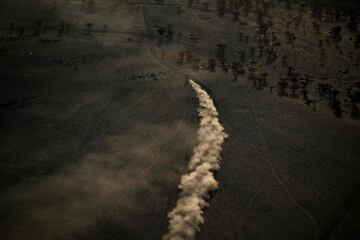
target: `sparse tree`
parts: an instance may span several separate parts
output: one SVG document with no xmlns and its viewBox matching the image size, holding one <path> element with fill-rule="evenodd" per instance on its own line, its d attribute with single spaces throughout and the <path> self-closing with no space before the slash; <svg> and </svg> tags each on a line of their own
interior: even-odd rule
<svg viewBox="0 0 360 240">
<path fill-rule="evenodd" d="M 25 27 L 23 26 L 22 25 L 19 29 L 18 35 L 20 36 L 18 37 L 23 37 L 25 32 Z"/>
<path fill-rule="evenodd" d="M 226 8 L 226 1 L 224 0 L 218 0 L 217 3 L 217 8 L 218 16 L 221 18 L 225 16 Z"/>
<path fill-rule="evenodd" d="M 239 20 L 240 13 L 238 11 L 234 11 L 233 13 L 232 11 L 233 16 L 233 20 L 234 22 L 238 22 Z"/>
<path fill-rule="evenodd" d="M 279 89 L 280 87 L 278 94 L 279 97 L 283 97 L 286 96 L 284 97 L 288 96 L 288 95 L 286 91 L 288 85 L 287 78 L 281 78 L 279 82 L 278 83 Z"/>
<path fill-rule="evenodd" d="M 209 62 L 209 71 L 212 72 L 216 72 L 216 60 L 214 59 L 210 59 Z"/>
<path fill-rule="evenodd" d="M 71 25 L 72 24 L 65 24 L 64 27 L 64 32 L 65 34 L 69 34 L 70 33 Z"/>
<path fill-rule="evenodd" d="M 86 35 L 90 36 L 92 33 L 93 28 L 94 24 L 92 23 L 86 23 L 86 28 L 85 35 Z"/>
<path fill-rule="evenodd" d="M 88 0 L 86 3 L 87 8 L 89 11 L 93 10 L 94 4 L 95 6 L 95 1 L 91 0 Z"/>
<path fill-rule="evenodd" d="M 15 29 L 15 23 L 14 22 L 10 22 L 8 32 L 9 35 L 13 34 L 13 32 Z"/>
<path fill-rule="evenodd" d="M 37 37 L 38 36 L 39 36 L 41 32 L 41 28 L 43 23 L 41 20 L 39 20 L 35 22 L 36 27 L 35 28 L 34 33 L 33 31 L 33 36 Z"/>
<path fill-rule="evenodd" d="M 359 102 L 360 104 L 360 92 L 359 90 L 355 92 L 351 91 L 354 89 L 350 88 L 349 87 L 347 95 L 350 100 L 352 104 L 351 117 L 355 119 L 358 119 L 360 115 L 359 113 L 359 109 L 357 105 Z"/>
<path fill-rule="evenodd" d="M 166 30 L 166 34 L 165 36 L 167 40 L 167 42 L 171 42 L 173 39 L 173 35 L 174 33 L 172 25 L 168 25 L 167 29 Z"/>
<path fill-rule="evenodd" d="M 159 41 L 161 43 L 162 43 L 165 33 L 166 32 L 164 28 L 163 27 L 159 27 L 157 30 L 157 34 L 158 33 L 160 38 Z"/>
<path fill-rule="evenodd" d="M 203 3 L 203 7 L 204 11 L 211 11 L 209 10 L 210 4 L 210 2 L 203 2 L 202 5 Z"/>
<path fill-rule="evenodd" d="M 341 27 L 339 26 L 335 26 L 337 27 L 333 27 L 330 32 L 331 37 L 334 43 L 335 43 L 335 47 L 338 48 L 338 44 L 340 43 L 342 39 L 341 32 Z"/>
<path fill-rule="evenodd" d="M 106 24 L 104 25 L 103 26 L 103 35 L 106 35 L 108 31 L 108 25 Z"/>
<path fill-rule="evenodd" d="M 193 4 L 193 0 L 188 0 L 187 3 L 188 8 L 192 8 Z"/>
<path fill-rule="evenodd" d="M 347 27 L 351 33 L 356 33 L 358 32 L 359 22 L 360 22 L 359 19 L 358 13 L 355 11 L 351 11 L 349 14 L 349 23 L 348 21 Z"/>
</svg>

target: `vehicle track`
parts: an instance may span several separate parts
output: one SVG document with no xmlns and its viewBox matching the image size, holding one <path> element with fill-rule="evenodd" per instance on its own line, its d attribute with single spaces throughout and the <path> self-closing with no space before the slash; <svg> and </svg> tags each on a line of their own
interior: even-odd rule
<svg viewBox="0 0 360 240">
<path fill-rule="evenodd" d="M 256 117 L 251 107 L 248 110 L 252 121 L 256 127 L 262 139 L 263 148 L 265 149 L 264 153 L 264 161 L 266 162 L 270 169 L 273 176 L 279 184 L 283 190 L 288 196 L 291 201 L 304 213 L 311 222 L 318 236 L 320 235 L 320 227 L 318 222 L 310 211 L 305 208 L 294 196 L 286 186 L 279 175 L 272 162 L 269 158 L 266 153 L 270 153 L 268 154 L 273 157 L 274 155 L 273 151 L 270 150 L 268 145 L 264 131 L 256 119 Z"/>
</svg>

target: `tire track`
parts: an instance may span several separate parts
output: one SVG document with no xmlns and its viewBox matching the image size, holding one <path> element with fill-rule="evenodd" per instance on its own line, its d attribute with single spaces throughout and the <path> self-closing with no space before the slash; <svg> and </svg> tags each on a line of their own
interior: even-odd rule
<svg viewBox="0 0 360 240">
<path fill-rule="evenodd" d="M 315 229 L 318 236 L 320 235 L 320 229 L 318 221 L 315 218 L 312 213 L 303 206 L 294 196 L 286 186 L 279 175 L 274 166 L 271 160 L 267 157 L 266 153 L 270 153 L 272 155 L 267 143 L 266 136 L 262 128 L 257 121 L 252 109 L 251 110 L 251 106 L 249 109 L 249 113 L 252 121 L 256 127 L 262 139 L 263 148 L 267 149 L 266 150 L 263 158 L 269 167 L 271 171 L 271 173 L 283 190 L 288 196 L 292 203 L 296 206 L 305 214 L 312 224 Z"/>
</svg>

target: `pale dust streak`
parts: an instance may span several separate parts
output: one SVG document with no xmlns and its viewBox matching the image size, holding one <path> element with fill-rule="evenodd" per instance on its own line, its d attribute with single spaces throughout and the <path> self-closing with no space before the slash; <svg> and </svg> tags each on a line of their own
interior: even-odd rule
<svg viewBox="0 0 360 240">
<path fill-rule="evenodd" d="M 220 155 L 225 138 L 228 136 L 225 132 L 223 127 L 220 123 L 218 117 L 219 115 L 213 101 L 205 90 L 202 89 L 200 85 L 189 79 L 191 87 L 195 92 L 199 101 L 198 113 L 200 120 L 197 139 L 199 144 L 193 149 L 193 154 L 189 163 L 188 168 L 190 172 L 182 176 L 179 188 L 181 191 L 175 207 L 168 213 L 169 223 L 168 233 L 163 236 L 163 240 L 190 240 L 195 239 L 196 233 L 200 230 L 199 226 L 204 222 L 203 213 L 203 208 L 210 206 L 206 201 L 209 197 L 209 192 L 218 188 L 220 184 L 215 180 L 213 172 L 220 169 Z"/>
</svg>

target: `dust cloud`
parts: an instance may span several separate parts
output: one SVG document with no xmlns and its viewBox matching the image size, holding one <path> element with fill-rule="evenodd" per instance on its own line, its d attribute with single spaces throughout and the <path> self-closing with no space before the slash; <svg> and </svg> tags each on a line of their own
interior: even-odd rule
<svg viewBox="0 0 360 240">
<path fill-rule="evenodd" d="M 191 150 L 197 142 L 191 140 L 196 129 L 183 122 L 176 122 L 169 125 L 139 125 L 120 134 L 108 136 L 80 161 L 64 172 L 44 177 L 34 181 L 32 185 L 20 186 L 2 196 L 0 202 L 9 206 L 12 218 L 4 219 L 3 230 L 0 235 L 2 239 L 35 239 L 39 240 L 52 239 L 56 240 L 69 239 L 82 239 L 87 236 L 93 236 L 97 238 L 96 234 L 108 225 L 113 225 L 127 234 L 135 235 L 138 231 L 138 225 L 147 226 L 149 221 L 155 225 L 166 226 L 166 214 L 176 196 L 176 185 L 178 181 L 178 177 L 186 171 L 186 160 L 191 154 Z M 148 234 L 152 229 L 143 229 L 142 234 Z M 168 199 L 163 196 L 170 196 L 174 195 L 174 199 Z M 164 224 L 155 222 L 161 220 Z M 161 231 L 157 237 L 161 237 Z"/>
<path fill-rule="evenodd" d="M 199 100 L 199 106 L 198 111 L 200 119 L 198 134 L 198 145 L 194 148 L 192 156 L 188 166 L 190 172 L 182 176 L 179 186 L 181 191 L 175 207 L 168 215 L 169 220 L 169 232 L 163 236 L 163 240 L 179 240 L 183 239 L 190 240 L 195 238 L 196 234 L 199 230 L 199 225 L 204 222 L 203 213 L 202 209 L 210 205 L 205 201 L 209 196 L 209 192 L 218 188 L 218 183 L 214 177 L 213 172 L 219 169 L 220 154 L 222 149 L 222 145 L 227 135 L 219 121 L 218 117 L 218 113 L 210 96 L 198 84 L 191 80 L 189 80 L 192 87 L 196 93 Z"/>
</svg>

